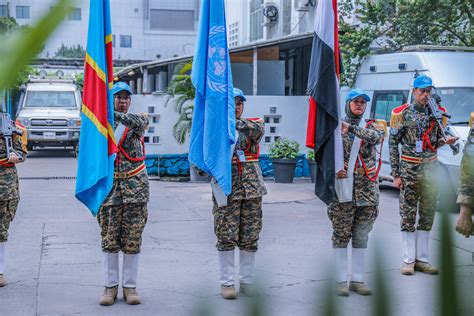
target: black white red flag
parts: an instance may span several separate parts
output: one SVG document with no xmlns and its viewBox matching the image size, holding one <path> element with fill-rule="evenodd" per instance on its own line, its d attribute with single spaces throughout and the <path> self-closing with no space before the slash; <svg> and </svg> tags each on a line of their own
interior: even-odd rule
<svg viewBox="0 0 474 316">
<path fill-rule="evenodd" d="M 315 193 L 327 205 L 331 202 L 335 194 L 335 173 L 343 168 L 343 152 L 340 125 L 340 104 L 339 81 L 341 66 L 338 38 L 337 0 L 320 0 L 315 11 L 315 23 L 308 83 L 309 101 L 308 128 L 307 126 L 306 146 L 315 150 L 316 172 Z"/>
</svg>

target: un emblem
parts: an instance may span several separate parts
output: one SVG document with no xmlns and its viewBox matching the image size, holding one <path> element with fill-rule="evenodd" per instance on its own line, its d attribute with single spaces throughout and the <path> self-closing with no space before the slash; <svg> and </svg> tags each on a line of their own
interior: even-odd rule
<svg viewBox="0 0 474 316">
<path fill-rule="evenodd" d="M 225 46 L 226 42 L 225 26 L 212 26 L 209 32 L 208 63 L 207 80 L 208 85 L 211 90 L 218 93 L 222 93 L 227 91 L 227 59 Z"/>
</svg>

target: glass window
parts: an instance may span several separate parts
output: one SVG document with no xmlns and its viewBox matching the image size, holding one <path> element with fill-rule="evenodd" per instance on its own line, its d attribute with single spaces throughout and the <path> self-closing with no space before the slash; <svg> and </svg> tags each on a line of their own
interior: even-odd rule
<svg viewBox="0 0 474 316">
<path fill-rule="evenodd" d="M 265 136 L 265 143 L 270 143 L 271 141 L 271 137 L 269 136 Z"/>
<path fill-rule="evenodd" d="M 148 129 L 148 133 L 151 134 L 155 133 L 155 129 L 154 126 L 149 126 Z"/>
<path fill-rule="evenodd" d="M 68 19 L 71 21 L 80 21 L 81 19 L 81 8 L 71 8 L 69 12 Z"/>
<path fill-rule="evenodd" d="M 129 35 L 120 35 L 120 47 L 129 48 L 133 47 L 132 46 L 132 37 Z"/>
<path fill-rule="evenodd" d="M 274 123 L 280 123 L 280 118 L 278 117 L 274 117 L 273 122 Z"/>
<path fill-rule="evenodd" d="M 145 136 L 144 138 L 144 142 L 147 143 L 151 142 L 150 141 L 150 140 L 149 136 Z"/>
<path fill-rule="evenodd" d="M 114 35 L 112 35 L 112 47 L 115 47 L 116 45 L 116 36 Z"/>
<path fill-rule="evenodd" d="M 26 100 L 25 107 L 77 107 L 76 103 L 75 96 L 74 92 L 70 91 L 66 92 L 50 91 L 28 91 L 26 96 Z"/>
<path fill-rule="evenodd" d="M 19 19 L 30 19 L 29 6 L 22 6 L 18 5 L 20 6 L 16 6 L 16 18 Z"/>
<path fill-rule="evenodd" d="M 155 107 L 153 106 L 148 106 L 148 113 L 154 113 L 155 111 Z"/>
<path fill-rule="evenodd" d="M 466 123 L 469 119 L 470 114 L 474 109 L 473 103 L 474 97 L 474 88 L 469 87 L 461 88 L 439 88 L 435 90 L 441 98 L 441 106 L 445 107 L 447 111 L 451 116 L 449 122 L 452 124 L 456 124 L 467 125 Z"/>
<path fill-rule="evenodd" d="M 372 114 L 373 118 L 377 119 L 381 119 L 385 120 L 389 124 L 390 119 L 392 110 L 396 107 L 400 106 L 406 102 L 406 94 L 402 91 L 388 91 L 386 92 L 375 92 L 374 97 L 372 109 Z"/>
<path fill-rule="evenodd" d="M 263 38 L 263 25 L 262 27 L 264 15 L 263 17 L 262 7 L 263 1 L 264 0 L 251 0 L 249 4 L 250 6 L 250 41 L 255 41 Z"/>
<path fill-rule="evenodd" d="M 270 123 L 270 117 L 268 116 L 264 116 L 264 122 L 266 123 Z"/>
<path fill-rule="evenodd" d="M 275 133 L 276 131 L 276 127 L 272 126 L 271 128 L 270 126 L 270 133 Z"/>
<path fill-rule="evenodd" d="M 151 9 L 150 12 L 150 29 L 154 30 L 169 31 L 195 31 L 195 12 L 191 10 L 163 10 Z"/>
<path fill-rule="evenodd" d="M 160 143 L 160 136 L 153 136 L 153 143 Z"/>
<path fill-rule="evenodd" d="M 152 117 L 151 115 L 152 123 L 159 123 L 160 119 L 160 115 L 153 115 Z"/>
<path fill-rule="evenodd" d="M 6 5 L 0 5 L 0 16 L 8 16 L 8 6 Z"/>
</svg>

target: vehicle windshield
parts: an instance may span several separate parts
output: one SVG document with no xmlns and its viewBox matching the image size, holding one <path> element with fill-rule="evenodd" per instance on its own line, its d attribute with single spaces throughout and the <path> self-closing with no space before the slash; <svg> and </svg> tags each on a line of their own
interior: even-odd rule
<svg viewBox="0 0 474 316">
<path fill-rule="evenodd" d="M 75 93 L 72 91 L 28 91 L 26 96 L 25 107 L 66 107 L 73 108 L 77 107 L 75 97 Z"/>
<path fill-rule="evenodd" d="M 466 88 L 437 88 L 436 92 L 441 98 L 441 105 L 446 108 L 448 113 L 451 115 L 451 119 L 449 121 L 452 125 L 460 122 L 465 122 L 469 121 L 470 113 L 474 111 L 474 87 L 468 87 Z"/>
</svg>

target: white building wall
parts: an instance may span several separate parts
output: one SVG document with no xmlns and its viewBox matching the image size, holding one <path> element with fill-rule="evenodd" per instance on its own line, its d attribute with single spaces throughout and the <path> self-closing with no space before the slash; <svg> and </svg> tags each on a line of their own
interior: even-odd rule
<svg viewBox="0 0 474 316">
<path fill-rule="evenodd" d="M 263 40 L 273 39 L 285 36 L 311 32 L 313 29 L 314 22 L 315 8 L 309 5 L 306 10 L 301 10 L 303 6 L 301 4 L 307 3 L 307 0 L 263 0 L 263 6 L 272 5 L 276 7 L 278 11 L 278 18 L 275 23 L 263 26 Z M 239 45 L 250 44 L 251 34 L 254 30 L 250 30 L 250 4 L 251 0 L 225 0 L 227 9 L 226 17 L 228 26 L 235 22 L 240 22 Z M 316 4 L 316 0 L 312 1 Z"/>
<path fill-rule="evenodd" d="M 112 30 L 115 37 L 115 46 L 113 50 L 114 59 L 149 60 L 157 59 L 157 54 L 162 58 L 192 54 L 194 51 L 200 0 L 110 0 L 111 8 Z M 86 46 L 89 17 L 89 1 L 75 1 L 74 7 L 81 9 L 81 21 L 72 21 L 67 18 L 48 41 L 39 57 L 52 58 L 63 42 L 67 46 L 82 45 L 85 50 Z M 152 9 L 177 11 L 184 10 L 194 12 L 194 29 L 189 31 L 159 31 L 150 29 L 150 13 Z M 16 19 L 20 25 L 27 24 L 31 25 L 45 14 L 55 4 L 57 0 L 0 0 L 0 5 L 10 4 L 10 15 L 16 18 L 16 6 L 20 5 L 29 6 L 30 15 L 29 19 Z M 132 35 L 132 44 L 131 48 L 120 47 L 120 35 Z"/>
<path fill-rule="evenodd" d="M 260 141 L 261 153 L 268 153 L 268 145 L 276 140 L 276 138 L 282 137 L 297 141 L 300 145 L 300 153 L 308 153 L 305 144 L 308 101 L 307 96 L 247 96 L 243 117 L 251 118 L 254 117 L 260 117 L 266 119 L 265 130 L 265 137 Z M 172 128 L 178 117 L 172 102 L 165 106 L 166 95 L 132 95 L 132 101 L 131 112 L 136 113 L 147 112 L 150 116 L 157 115 L 160 117 L 158 123 L 150 123 L 153 132 L 147 131 L 145 135 L 149 137 L 150 142 L 146 143 L 146 152 L 151 155 L 156 154 L 177 154 L 188 153 L 189 149 L 189 136 L 185 144 L 179 145 L 172 136 Z M 160 136 L 160 143 L 152 143 L 153 136 Z"/>
</svg>

